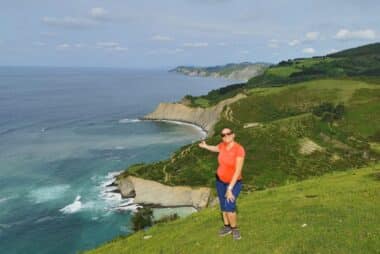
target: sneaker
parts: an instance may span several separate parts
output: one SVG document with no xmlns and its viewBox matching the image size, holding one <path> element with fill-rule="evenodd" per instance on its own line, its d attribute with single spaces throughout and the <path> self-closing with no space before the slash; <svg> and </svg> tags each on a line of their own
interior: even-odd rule
<svg viewBox="0 0 380 254">
<path fill-rule="evenodd" d="M 229 234 L 232 233 L 232 230 L 230 226 L 223 226 L 220 230 L 219 232 L 219 236 L 224 236 Z"/>
<path fill-rule="evenodd" d="M 240 232 L 239 229 L 235 228 L 237 229 L 231 229 L 233 238 L 235 240 L 240 240 L 241 238 Z"/>
</svg>

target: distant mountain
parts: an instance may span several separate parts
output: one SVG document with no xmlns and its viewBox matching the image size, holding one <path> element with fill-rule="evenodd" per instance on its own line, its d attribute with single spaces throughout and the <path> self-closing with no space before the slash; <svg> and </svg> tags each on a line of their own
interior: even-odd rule
<svg viewBox="0 0 380 254">
<path fill-rule="evenodd" d="M 253 77 L 260 75 L 271 65 L 267 63 L 259 63 L 243 62 L 241 63 L 231 63 L 224 65 L 213 66 L 209 67 L 189 66 L 179 66 L 169 71 L 172 72 L 176 72 L 191 76 L 213 77 L 220 78 L 224 78 L 234 80 L 242 80 L 246 81 Z"/>
</svg>

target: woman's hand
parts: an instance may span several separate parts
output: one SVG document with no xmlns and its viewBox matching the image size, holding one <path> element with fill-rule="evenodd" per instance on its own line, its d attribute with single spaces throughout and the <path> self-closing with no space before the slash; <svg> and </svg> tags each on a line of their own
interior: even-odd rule
<svg viewBox="0 0 380 254">
<path fill-rule="evenodd" d="M 198 145 L 200 146 L 198 147 L 205 148 L 207 147 L 206 141 L 205 143 L 205 140 L 202 140 Z"/>
<path fill-rule="evenodd" d="M 225 196 L 228 202 L 233 202 L 235 200 L 235 196 L 233 194 L 231 190 L 227 190 Z"/>
</svg>

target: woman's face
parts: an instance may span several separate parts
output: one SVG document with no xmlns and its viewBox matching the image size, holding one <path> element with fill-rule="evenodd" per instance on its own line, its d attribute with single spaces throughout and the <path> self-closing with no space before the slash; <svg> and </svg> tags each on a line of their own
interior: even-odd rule
<svg viewBox="0 0 380 254">
<path fill-rule="evenodd" d="M 223 142 L 229 143 L 233 141 L 235 136 L 235 135 L 230 129 L 226 128 L 222 130 L 221 135 Z"/>
</svg>

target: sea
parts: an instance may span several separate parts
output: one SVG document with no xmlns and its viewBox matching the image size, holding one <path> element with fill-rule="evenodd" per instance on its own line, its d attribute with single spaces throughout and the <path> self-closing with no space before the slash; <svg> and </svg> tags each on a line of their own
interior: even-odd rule
<svg viewBox="0 0 380 254">
<path fill-rule="evenodd" d="M 14 254 L 16 253 L 61 254 L 73 253 L 94 248 L 119 236 L 124 236 L 133 233 L 131 219 L 136 208 L 107 186 L 117 174 L 126 169 L 129 165 L 142 162 L 147 163 L 169 158 L 172 153 L 182 146 L 200 140 L 205 134 L 200 128 L 192 125 L 173 122 L 138 120 L 142 116 L 153 111 L 160 102 L 177 102 L 186 94 L 197 95 L 205 94 L 211 90 L 234 83 L 229 80 L 198 77 L 190 77 L 162 69 L 152 70 L 139 70 L 120 68 L 51 67 L 15 67 L 1 66 L 0 71 L 0 253 Z"/>
</svg>

